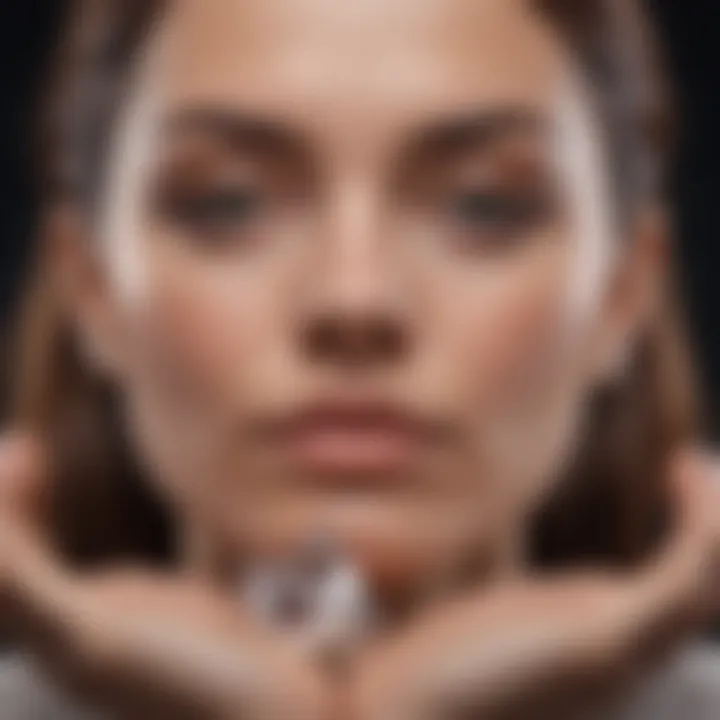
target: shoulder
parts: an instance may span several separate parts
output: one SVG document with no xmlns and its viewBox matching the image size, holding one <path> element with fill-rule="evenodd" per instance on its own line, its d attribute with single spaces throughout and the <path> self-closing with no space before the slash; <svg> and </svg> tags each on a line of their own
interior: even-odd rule
<svg viewBox="0 0 720 720">
<path fill-rule="evenodd" d="M 686 649 L 640 686 L 620 712 L 612 716 L 612 720 L 717 720 L 720 716 L 720 648 L 707 644 L 698 644 Z"/>
<path fill-rule="evenodd" d="M 5 656 L 0 656 L 0 704 L 2 720 L 89 720 L 101 720 L 100 716 L 78 706 L 44 677 L 29 658 L 18 654 L 10 654 Z"/>
</svg>

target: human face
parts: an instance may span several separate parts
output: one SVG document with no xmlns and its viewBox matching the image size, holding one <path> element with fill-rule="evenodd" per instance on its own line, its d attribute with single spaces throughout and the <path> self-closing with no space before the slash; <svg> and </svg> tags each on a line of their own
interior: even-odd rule
<svg viewBox="0 0 720 720">
<path fill-rule="evenodd" d="M 607 339 L 608 291 L 617 253 L 602 150 L 575 65 L 551 27 L 522 0 L 293 0 L 178 0 L 171 4 L 147 46 L 110 147 L 108 178 L 96 234 L 102 280 L 88 331 L 125 394 L 128 422 L 140 455 L 190 540 L 199 547 L 229 550 L 238 557 L 283 551 L 319 533 L 336 538 L 377 581 L 407 587 L 452 575 L 473 562 L 508 559 L 520 545 L 528 515 L 548 495 L 577 437 L 589 386 L 596 381 L 598 350 Z"/>
</svg>

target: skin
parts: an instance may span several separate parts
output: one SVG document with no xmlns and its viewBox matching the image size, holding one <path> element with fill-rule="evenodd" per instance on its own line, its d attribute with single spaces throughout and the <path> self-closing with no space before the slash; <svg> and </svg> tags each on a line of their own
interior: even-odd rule
<svg viewBox="0 0 720 720">
<path fill-rule="evenodd" d="M 559 475 L 584 413 L 588 388 L 613 370 L 612 363 L 642 315 L 644 296 L 617 297 L 618 275 L 658 274 L 648 233 L 622 254 L 605 183 L 604 154 L 574 66 L 547 26 L 520 2 L 372 2 L 352 11 L 331 2 L 263 3 L 214 0 L 207 4 L 175 2 L 150 45 L 114 139 L 100 225 L 70 234 L 93 236 L 70 244 L 67 288 L 93 361 L 122 385 L 139 453 L 180 519 L 188 545 L 204 567 L 222 550 L 236 555 L 282 552 L 320 528 L 346 546 L 379 588 L 418 592 L 420 582 L 473 559 L 506 569 L 521 562 L 524 520 Z M 329 397 L 386 401 L 442 430 L 395 475 L 354 470 L 322 474 L 298 465 L 278 444 L 260 438 L 259 426 Z M 247 190 L 261 205 L 247 220 L 233 210 L 193 223 L 166 208 L 213 202 L 219 192 L 241 204 Z M 534 217 L 514 222 L 486 207 L 485 198 L 541 204 Z M 479 195 L 477 216 L 453 208 Z M 82 258 L 88 246 L 98 249 L 99 260 Z"/>
<path fill-rule="evenodd" d="M 232 719 L 291 718 L 360 720 L 481 718 L 487 720 L 528 717 L 578 719 L 613 697 L 709 620 L 716 608 L 719 535 L 716 458 L 685 451 L 670 469 L 678 512 L 675 532 L 659 555 L 631 574 L 587 572 L 545 579 L 526 577 L 484 585 L 435 604 L 408 622 L 356 649 L 341 675 L 316 661 L 316 655 L 269 628 L 258 627 L 239 603 L 195 575 L 150 573 L 134 568 L 80 576 L 62 563 L 42 535 L 47 463 L 37 442 L 16 433 L 6 437 L 0 449 L 0 581 L 3 629 L 24 643 L 67 690 L 111 708 L 129 718 L 191 718 Z"/>
<path fill-rule="evenodd" d="M 704 572 L 718 542 L 715 519 L 707 514 L 714 462 L 689 461 L 675 469 L 681 519 L 670 546 L 635 577 L 583 576 L 546 581 L 526 576 L 523 560 L 527 517 L 550 493 L 580 435 L 588 393 L 597 383 L 611 380 L 653 304 L 662 273 L 661 234 L 642 210 L 631 228 L 616 228 L 604 152 L 574 61 L 546 23 L 519 0 L 371 0 L 356 5 L 325 0 L 210 0 L 176 1 L 149 43 L 111 143 L 107 180 L 95 224 L 71 210 L 55 217 L 58 271 L 90 363 L 121 386 L 138 455 L 179 521 L 185 550 L 181 576 L 158 577 L 135 569 L 98 578 L 77 577 L 52 555 L 42 537 L 42 448 L 16 438 L 6 448 L 0 575 L 10 617 L 50 668 L 71 667 L 68 681 L 139 717 L 191 708 L 201 717 L 451 718 L 468 708 L 484 719 L 524 712 L 517 698 L 540 712 L 543 689 L 554 688 L 548 713 L 617 683 L 617 671 L 642 669 L 649 640 L 677 641 L 703 620 L 708 598 Z M 220 562 L 236 577 L 250 560 L 287 553 L 321 529 L 342 545 L 370 583 L 380 606 L 412 606 L 430 595 L 434 603 L 358 652 L 345 683 L 332 682 L 285 638 L 257 628 L 217 582 Z M 390 402 L 432 429 L 393 472 L 359 464 L 312 468 L 262 429 L 306 405 L 326 398 Z"/>
</svg>

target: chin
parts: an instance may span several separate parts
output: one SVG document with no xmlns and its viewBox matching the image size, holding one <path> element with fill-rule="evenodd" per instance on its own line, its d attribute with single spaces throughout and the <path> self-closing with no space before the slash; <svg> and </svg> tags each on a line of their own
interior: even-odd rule
<svg viewBox="0 0 720 720">
<path fill-rule="evenodd" d="M 420 501 L 401 497 L 389 498 L 355 495 L 303 495 L 276 501 L 245 503 L 230 523 L 229 536 L 238 554 L 247 563 L 291 558 L 307 546 L 320 541 L 330 546 L 355 566 L 375 593 L 402 603 L 437 591 L 449 583 L 459 582 L 485 563 L 492 553 L 489 525 L 477 511 L 470 513 L 473 504 L 445 501 L 437 499 Z"/>
</svg>

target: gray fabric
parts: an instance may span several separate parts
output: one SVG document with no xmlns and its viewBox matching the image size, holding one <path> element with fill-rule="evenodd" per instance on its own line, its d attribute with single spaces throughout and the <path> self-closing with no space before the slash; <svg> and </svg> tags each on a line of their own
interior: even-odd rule
<svg viewBox="0 0 720 720">
<path fill-rule="evenodd" d="M 632 697 L 625 699 L 619 707 L 602 715 L 596 720 L 720 720 L 720 649 L 699 645 L 683 653 L 637 688 Z M 16 655 L 0 661 L 0 720 L 110 720 L 107 715 L 81 708 L 45 679 L 27 658 Z"/>
<path fill-rule="evenodd" d="M 608 720 L 720 720 L 720 648 L 699 644 L 689 648 L 639 686 L 629 700 L 624 700 L 621 706 L 609 714 Z"/>
<path fill-rule="evenodd" d="M 44 677 L 29 658 L 18 655 L 13 655 L 0 660 L 0 720 L 110 720 L 109 717 L 82 707 Z"/>
</svg>

